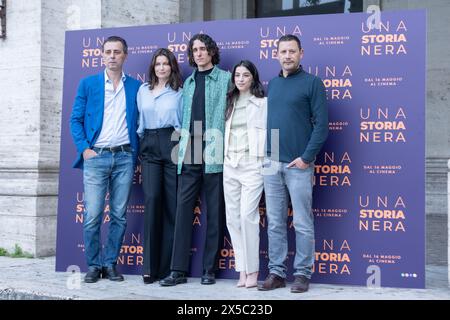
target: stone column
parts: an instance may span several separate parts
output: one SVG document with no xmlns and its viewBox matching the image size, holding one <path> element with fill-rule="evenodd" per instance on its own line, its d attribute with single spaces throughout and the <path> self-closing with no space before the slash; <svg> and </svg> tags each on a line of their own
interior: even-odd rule
<svg viewBox="0 0 450 320">
<path fill-rule="evenodd" d="M 182 0 L 184 1 L 180 1 L 180 22 L 186 22 L 203 21 L 204 19 L 204 0 Z"/>
<path fill-rule="evenodd" d="M 2 147 L 0 151 L 0 247 L 12 250 L 16 243 L 23 249 L 33 254 L 37 253 L 36 243 L 38 239 L 38 231 L 39 225 L 47 225 L 54 233 L 55 212 L 37 212 L 38 201 L 56 194 L 54 186 L 39 188 L 39 181 L 46 180 L 47 176 L 52 175 L 51 169 L 42 174 L 39 170 L 40 136 L 40 110 L 41 88 L 40 82 L 41 62 L 41 6 L 40 1 L 32 1 L 18 0 L 8 2 L 7 15 L 7 38 L 0 42 L 0 77 L 2 84 L 0 88 L 0 96 L 2 100 L 2 105 L 0 109 L 0 143 Z M 49 201 L 50 205 L 54 205 L 54 201 Z"/>
<path fill-rule="evenodd" d="M 70 23 L 78 27 L 100 27 L 100 5 L 97 10 L 99 14 L 96 24 L 92 12 L 95 12 L 95 1 L 56 0 L 36 1 L 15 0 L 8 2 L 7 18 L 8 32 L 6 40 L 0 41 L 0 70 L 2 106 L 0 110 L 0 142 L 2 146 L 0 153 L 0 246 L 12 252 L 17 243 L 23 250 L 38 256 L 52 255 L 55 251 L 57 194 L 59 165 L 60 126 L 62 94 L 62 83 L 64 48 L 64 32 Z M 82 18 L 86 12 L 87 19 Z"/>
<path fill-rule="evenodd" d="M 184 0 L 180 2 L 180 21 L 183 22 L 204 21 L 215 20 L 243 19 L 247 18 L 247 12 L 248 0 L 229 0 L 225 1 L 221 0 Z"/>
<path fill-rule="evenodd" d="M 448 210 L 448 214 L 447 218 L 448 220 L 447 224 L 448 232 L 448 241 L 447 245 L 448 247 L 448 257 L 450 257 L 450 217 L 449 219 L 450 215 L 450 160 L 449 158 L 447 165 L 448 169 L 447 176 L 448 181 L 447 182 L 447 192 Z M 450 288 L 450 262 L 447 262 L 448 272 L 448 276 L 449 286 Z"/>
<path fill-rule="evenodd" d="M 211 2 L 211 11 L 210 15 L 212 20 L 218 20 L 241 19 L 245 19 L 247 15 L 247 5 L 246 1 L 238 0 L 234 0 L 224 1 L 216 0 Z"/>
</svg>

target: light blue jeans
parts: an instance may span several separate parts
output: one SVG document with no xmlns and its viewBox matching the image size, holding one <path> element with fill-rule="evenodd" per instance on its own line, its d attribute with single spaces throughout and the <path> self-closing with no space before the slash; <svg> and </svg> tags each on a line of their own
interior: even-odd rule
<svg viewBox="0 0 450 320">
<path fill-rule="evenodd" d="M 94 149 L 99 155 L 84 161 L 84 166 L 83 175 L 85 208 L 83 224 L 83 230 L 85 249 L 85 255 L 87 264 L 90 269 L 105 267 L 116 265 L 126 228 L 126 211 L 131 189 L 134 170 L 132 156 L 131 152 L 122 151 L 113 153 L 95 148 Z M 110 206 L 110 218 L 109 227 L 106 245 L 103 254 L 100 231 L 105 207 L 105 199 L 108 189 L 110 194 L 109 202 Z"/>
<path fill-rule="evenodd" d="M 264 185 L 266 204 L 266 211 L 268 223 L 268 233 L 269 271 L 285 279 L 287 270 L 286 261 L 288 250 L 287 226 L 288 208 L 288 192 L 290 196 L 293 210 L 293 223 L 295 230 L 295 242 L 296 246 L 293 266 L 294 270 L 294 276 L 302 275 L 310 279 L 314 262 L 314 253 L 315 249 L 314 238 L 314 219 L 312 211 L 312 181 L 314 169 L 314 162 L 307 169 L 291 168 L 287 168 L 288 163 L 279 162 L 267 159 L 265 159 L 263 167 L 265 171 L 264 178 Z"/>
</svg>

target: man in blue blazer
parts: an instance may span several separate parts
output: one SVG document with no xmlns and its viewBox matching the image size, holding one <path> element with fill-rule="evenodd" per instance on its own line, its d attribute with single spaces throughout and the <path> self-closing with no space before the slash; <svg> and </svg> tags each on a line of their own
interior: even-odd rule
<svg viewBox="0 0 450 320">
<path fill-rule="evenodd" d="M 97 282 L 100 277 L 107 278 L 113 281 L 124 281 L 123 277 L 116 269 L 117 260 L 126 228 L 126 211 L 131 189 L 138 148 L 137 126 L 138 116 L 136 98 L 140 82 L 128 76 L 123 73 L 123 65 L 127 57 L 127 45 L 125 40 L 116 36 L 111 36 L 104 41 L 102 48 L 102 59 L 106 67 L 104 71 L 98 74 L 82 79 L 79 85 L 71 116 L 71 133 L 77 149 L 78 155 L 73 167 L 83 169 L 85 209 L 83 220 L 83 231 L 86 261 L 88 266 L 88 270 L 84 281 L 90 283 Z M 105 204 L 105 200 L 108 190 L 110 194 L 110 223 L 106 245 L 103 251 L 100 234 L 100 230 Z"/>
</svg>

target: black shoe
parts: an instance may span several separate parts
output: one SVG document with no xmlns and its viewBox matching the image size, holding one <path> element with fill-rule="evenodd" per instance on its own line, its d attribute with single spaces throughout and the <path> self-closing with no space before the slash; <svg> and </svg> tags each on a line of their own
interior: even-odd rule
<svg viewBox="0 0 450 320">
<path fill-rule="evenodd" d="M 151 284 L 158 280 L 157 277 L 156 277 L 149 275 L 142 275 L 144 284 Z"/>
<path fill-rule="evenodd" d="M 184 272 L 172 271 L 167 277 L 161 280 L 160 280 L 159 284 L 162 286 L 174 286 L 178 284 L 186 283 L 187 281 L 186 275 Z"/>
<path fill-rule="evenodd" d="M 213 272 L 209 272 L 205 271 L 201 278 L 201 284 L 204 285 L 208 285 L 215 284 L 216 282 L 215 278 L 215 274 Z"/>
<path fill-rule="evenodd" d="M 123 281 L 124 279 L 124 278 L 118 271 L 117 273 L 116 266 L 114 265 L 110 267 L 103 267 L 102 270 L 102 278 L 106 278 L 112 281 Z"/>
<path fill-rule="evenodd" d="M 101 270 L 100 269 L 92 268 L 94 269 L 89 269 L 86 275 L 85 276 L 84 281 L 87 283 L 93 283 L 97 282 L 100 278 L 101 274 Z"/>
<path fill-rule="evenodd" d="M 310 280 L 304 276 L 302 275 L 298 276 L 295 276 L 295 278 L 294 282 L 291 287 L 291 290 L 289 290 L 293 293 L 302 293 L 308 291 L 309 287 L 309 284 Z"/>
</svg>

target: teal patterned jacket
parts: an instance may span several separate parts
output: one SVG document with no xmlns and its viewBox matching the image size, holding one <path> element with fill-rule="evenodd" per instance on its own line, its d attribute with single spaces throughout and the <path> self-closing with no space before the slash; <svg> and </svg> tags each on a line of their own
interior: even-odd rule
<svg viewBox="0 0 450 320">
<path fill-rule="evenodd" d="M 226 96 L 230 82 L 231 74 L 227 71 L 222 70 L 215 65 L 212 72 L 206 76 L 205 81 L 205 149 L 204 157 L 205 167 L 205 173 L 219 173 L 223 171 L 223 165 L 224 133 L 225 121 L 224 117 L 226 105 Z M 178 174 L 181 174 L 182 165 L 190 137 L 190 128 L 192 108 L 192 101 L 195 89 L 195 74 L 196 70 L 185 80 L 183 87 L 183 110 L 182 125 L 178 157 Z"/>
</svg>

